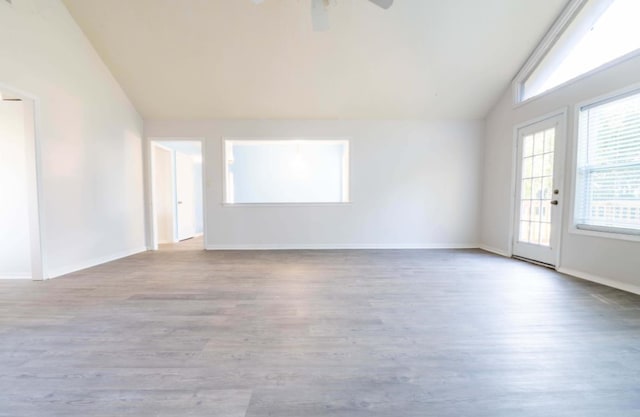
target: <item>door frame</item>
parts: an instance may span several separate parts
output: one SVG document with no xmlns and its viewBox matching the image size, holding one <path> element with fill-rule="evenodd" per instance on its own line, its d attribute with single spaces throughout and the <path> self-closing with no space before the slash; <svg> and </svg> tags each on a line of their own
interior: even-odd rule
<svg viewBox="0 0 640 417">
<path fill-rule="evenodd" d="M 144 149 L 145 171 L 145 201 L 147 240 L 147 249 L 153 251 L 159 250 L 155 218 L 153 175 L 154 172 L 152 146 L 162 146 L 162 142 L 200 142 L 202 161 L 202 193 L 203 233 L 205 244 L 206 245 L 208 225 L 207 216 L 208 200 L 206 192 L 207 184 L 207 141 L 202 137 L 181 137 L 170 136 L 166 137 L 156 136 L 145 137 L 146 142 Z M 174 238 L 177 238 L 177 231 L 174 218 Z M 175 214 L 177 217 L 177 209 L 175 209 Z"/>
<path fill-rule="evenodd" d="M 46 273 L 46 253 L 43 240 L 44 230 L 44 220 L 42 174 L 41 145 L 40 141 L 41 123 L 41 103 L 38 97 L 0 82 L 0 90 L 21 99 L 24 105 L 25 125 L 26 162 L 28 166 L 27 173 L 27 190 L 29 209 L 29 230 L 31 269 L 31 280 L 40 281 L 49 278 Z"/>
<path fill-rule="evenodd" d="M 514 257 L 515 234 L 516 228 L 516 208 L 519 202 L 515 201 L 518 194 L 518 182 L 519 155 L 518 151 L 519 133 L 521 130 L 530 126 L 556 117 L 560 120 L 559 129 L 562 140 L 562 145 L 559 150 L 556 146 L 557 159 L 563 163 L 556 177 L 556 173 L 554 173 L 554 183 L 558 184 L 561 190 L 561 202 L 557 207 L 561 211 L 558 216 L 557 240 L 558 246 L 555 252 L 555 265 L 552 267 L 557 270 L 560 266 L 561 262 L 561 251 L 563 236 L 563 224 L 565 212 L 564 207 L 568 207 L 567 200 L 571 196 L 566 187 L 566 168 L 568 133 L 568 120 L 569 108 L 565 106 L 556 110 L 514 125 L 513 129 L 512 152 L 511 187 L 510 204 L 510 211 L 508 257 Z"/>
</svg>

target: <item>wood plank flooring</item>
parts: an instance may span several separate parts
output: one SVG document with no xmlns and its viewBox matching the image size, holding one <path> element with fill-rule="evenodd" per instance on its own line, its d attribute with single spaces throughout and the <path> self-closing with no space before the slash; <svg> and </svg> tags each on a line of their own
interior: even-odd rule
<svg viewBox="0 0 640 417">
<path fill-rule="evenodd" d="M 145 253 L 45 282 L 0 281 L 0 417 L 73 416 L 318 417 L 416 417 L 479 416 L 610 417 L 640 416 L 640 297 L 576 279 L 543 268 L 473 250 L 210 252 L 194 250 L 169 250 Z"/>
</svg>

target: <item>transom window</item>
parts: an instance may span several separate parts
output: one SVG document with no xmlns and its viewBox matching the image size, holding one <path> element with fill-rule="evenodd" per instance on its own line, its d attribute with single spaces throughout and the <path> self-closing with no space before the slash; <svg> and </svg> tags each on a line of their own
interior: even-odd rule
<svg viewBox="0 0 640 417">
<path fill-rule="evenodd" d="M 640 25 L 638 21 L 640 14 L 640 0 L 575 0 L 568 9 L 571 15 L 559 21 L 566 22 L 560 27 L 553 28 L 548 37 L 557 39 L 539 47 L 547 50 L 542 53 L 538 51 L 534 55 L 542 58 L 531 58 L 536 62 L 530 62 L 525 66 L 524 77 L 518 76 L 518 101 L 527 100 L 614 60 L 640 50 Z"/>
<path fill-rule="evenodd" d="M 628 94 L 597 102 L 581 107 L 579 114 L 578 150 L 575 213 L 575 221 L 577 229 L 582 229 L 631 234 L 640 234 L 640 90 Z"/>
</svg>

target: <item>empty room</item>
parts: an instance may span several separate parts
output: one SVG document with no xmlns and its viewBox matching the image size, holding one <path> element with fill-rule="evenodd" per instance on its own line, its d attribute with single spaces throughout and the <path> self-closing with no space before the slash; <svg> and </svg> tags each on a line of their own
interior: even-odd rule
<svg viewBox="0 0 640 417">
<path fill-rule="evenodd" d="M 640 0 L 0 0 L 0 417 L 449 417 L 640 417 Z"/>
</svg>

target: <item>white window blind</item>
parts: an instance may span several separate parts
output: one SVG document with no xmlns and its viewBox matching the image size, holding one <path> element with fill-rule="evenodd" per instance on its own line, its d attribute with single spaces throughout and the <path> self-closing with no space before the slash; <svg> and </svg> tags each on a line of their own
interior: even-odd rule
<svg viewBox="0 0 640 417">
<path fill-rule="evenodd" d="M 640 90 L 629 94 L 582 107 L 579 116 L 579 127 L 575 224 L 577 228 L 635 234 L 640 234 Z"/>
</svg>

